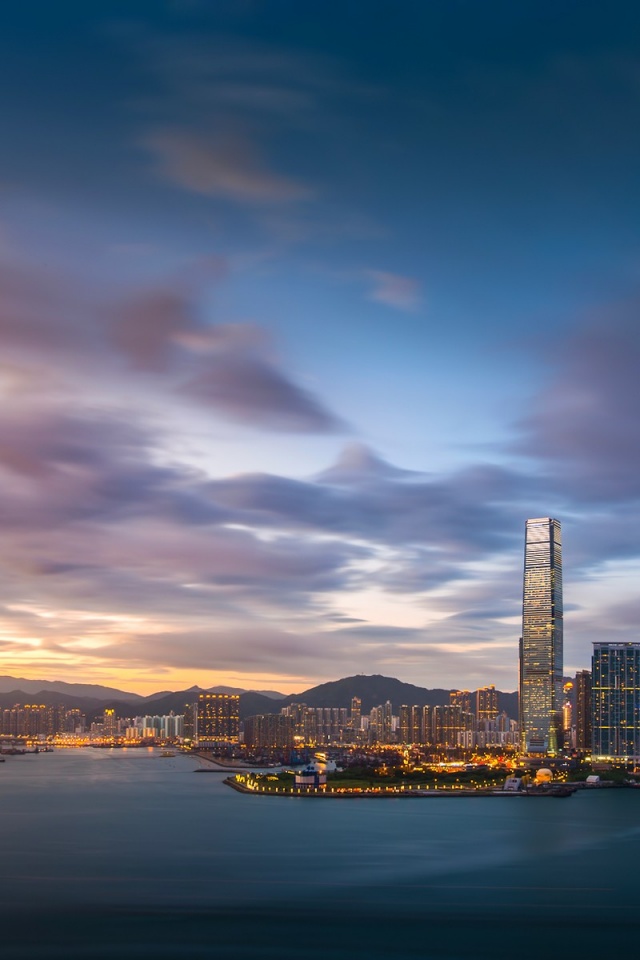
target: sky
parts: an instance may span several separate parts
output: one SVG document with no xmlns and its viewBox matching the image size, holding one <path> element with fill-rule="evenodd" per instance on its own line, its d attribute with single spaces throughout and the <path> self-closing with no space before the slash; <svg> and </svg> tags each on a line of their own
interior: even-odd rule
<svg viewBox="0 0 640 960">
<path fill-rule="evenodd" d="M 470 0 L 316 1 L 203 0 L 23 0 L 0 13 L 0 94 L 3 135 L 0 156 L 0 568 L 0 674 L 105 684 L 141 693 L 219 684 L 294 692 L 343 676 L 379 673 L 429 687 L 516 689 L 525 519 L 552 515 L 563 523 L 566 675 L 589 665 L 594 640 L 638 640 L 640 556 L 640 188 L 640 10 L 636 2 Z"/>
</svg>

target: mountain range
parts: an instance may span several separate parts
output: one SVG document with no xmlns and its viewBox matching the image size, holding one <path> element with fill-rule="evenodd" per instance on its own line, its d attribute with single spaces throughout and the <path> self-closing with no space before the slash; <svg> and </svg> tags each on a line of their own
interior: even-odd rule
<svg viewBox="0 0 640 960">
<path fill-rule="evenodd" d="M 354 696 L 362 700 L 362 712 L 367 713 L 375 706 L 390 700 L 396 713 L 401 704 L 434 706 L 449 703 L 449 689 L 428 689 L 380 675 L 359 675 L 321 684 L 297 694 L 286 695 L 273 691 L 247 691 L 240 688 L 221 686 L 206 689 L 196 686 L 180 691 L 161 691 L 145 697 L 105 686 L 48 681 L 29 680 L 4 676 L 0 677 L 0 708 L 13 707 L 16 703 L 35 702 L 47 705 L 63 703 L 69 707 L 82 709 L 89 721 L 108 708 L 114 708 L 119 716 L 154 714 L 183 713 L 186 706 L 196 701 L 201 692 L 237 693 L 240 698 L 240 719 L 260 713 L 279 713 L 282 706 L 295 702 L 302 702 L 311 707 L 349 707 Z M 513 718 L 517 717 L 517 693 L 498 692 L 498 707 Z"/>
</svg>

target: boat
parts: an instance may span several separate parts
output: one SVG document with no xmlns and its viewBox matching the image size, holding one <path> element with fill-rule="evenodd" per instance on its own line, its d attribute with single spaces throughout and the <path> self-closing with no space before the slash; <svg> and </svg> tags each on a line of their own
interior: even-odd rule
<svg viewBox="0 0 640 960">
<path fill-rule="evenodd" d="M 175 757 L 176 755 L 177 754 L 173 751 L 169 750 L 162 750 L 160 754 L 160 757 Z"/>
</svg>

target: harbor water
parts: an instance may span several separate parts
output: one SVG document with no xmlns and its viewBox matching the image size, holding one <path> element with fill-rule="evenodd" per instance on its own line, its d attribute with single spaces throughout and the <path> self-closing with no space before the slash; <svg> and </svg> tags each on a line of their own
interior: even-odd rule
<svg viewBox="0 0 640 960">
<path fill-rule="evenodd" d="M 640 935 L 640 790 L 584 790 L 567 799 L 405 800 L 319 800 L 243 795 L 224 786 L 222 774 L 194 776 L 198 761 L 188 756 L 161 757 L 159 749 L 77 749 L 8 758 L 0 767 L 0 939 L 5 960 L 135 957 L 378 958 L 469 958 L 532 957 L 552 951 L 556 956 L 583 957 L 602 952 L 635 954 Z"/>
</svg>

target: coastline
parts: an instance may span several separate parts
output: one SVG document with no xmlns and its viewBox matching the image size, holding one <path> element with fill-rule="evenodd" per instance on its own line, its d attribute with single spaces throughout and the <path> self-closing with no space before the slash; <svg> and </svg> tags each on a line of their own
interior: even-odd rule
<svg viewBox="0 0 640 960">
<path fill-rule="evenodd" d="M 203 752 L 197 751 L 190 751 L 189 755 L 196 757 L 200 760 L 210 764 L 212 769 L 210 771 L 226 772 L 250 770 L 255 769 L 255 764 L 252 765 L 240 763 L 224 763 Z M 199 768 L 206 771 L 209 768 Z"/>
<path fill-rule="evenodd" d="M 573 785 L 554 788 L 542 791 L 508 791 L 493 789 L 485 789 L 475 790 L 471 789 L 451 790 L 442 789 L 426 790 L 377 790 L 355 789 L 329 790 L 307 789 L 302 790 L 288 789 L 277 790 L 251 788 L 232 777 L 228 777 L 222 782 L 238 792 L 258 796 L 297 798 L 349 799 L 417 799 L 462 797 L 467 798 L 507 797 L 534 798 L 569 798 L 576 790 Z"/>
</svg>

